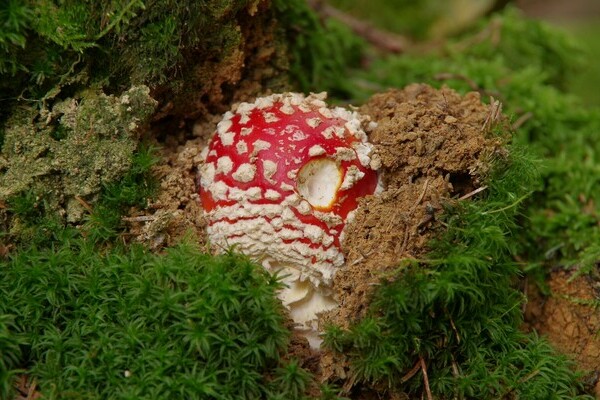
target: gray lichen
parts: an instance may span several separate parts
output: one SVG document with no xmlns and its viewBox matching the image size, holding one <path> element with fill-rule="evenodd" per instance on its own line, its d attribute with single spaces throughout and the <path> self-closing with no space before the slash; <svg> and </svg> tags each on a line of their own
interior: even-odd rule
<svg viewBox="0 0 600 400">
<path fill-rule="evenodd" d="M 84 93 L 78 98 L 70 98 L 58 103 L 41 114 L 43 121 L 36 121 L 22 114 L 8 123 L 0 158 L 0 201 L 6 201 L 29 190 L 38 198 L 43 199 L 46 210 L 56 212 L 70 222 L 81 221 L 86 203 L 93 203 L 103 185 L 117 180 L 127 172 L 131 165 L 131 160 L 138 143 L 137 130 L 153 112 L 157 103 L 150 97 L 148 87 L 138 86 L 130 89 L 120 96 L 114 96 L 91 90 Z"/>
</svg>

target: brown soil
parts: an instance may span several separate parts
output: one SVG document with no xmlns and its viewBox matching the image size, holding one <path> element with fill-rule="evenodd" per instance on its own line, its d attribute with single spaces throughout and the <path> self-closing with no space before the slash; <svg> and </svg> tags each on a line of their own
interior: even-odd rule
<svg viewBox="0 0 600 400">
<path fill-rule="evenodd" d="M 437 90 L 425 85 L 414 84 L 402 90 L 395 90 L 373 96 L 360 110 L 379 124 L 370 135 L 370 141 L 375 144 L 382 160 L 385 191 L 380 195 L 364 198 L 353 222 L 346 227 L 345 253 L 347 261 L 346 267 L 336 274 L 334 286 L 340 307 L 323 318 L 345 328 L 364 315 L 367 308 L 372 290 L 384 277 L 391 278 L 403 259 L 417 259 L 427 253 L 427 243 L 443 227 L 437 222 L 443 203 L 470 197 L 470 193 L 480 188 L 480 180 L 487 173 L 490 159 L 503 155 L 501 140 L 493 135 L 490 128 L 504 121 L 494 107 L 482 103 L 479 94 L 473 93 L 462 96 L 447 88 Z M 324 354 L 322 360 L 323 378 L 345 378 L 347 365 L 333 354 Z"/>
<path fill-rule="evenodd" d="M 498 138 L 487 137 L 484 125 L 490 114 L 490 106 L 481 103 L 478 93 L 470 93 L 463 97 L 448 88 L 436 90 L 428 86 L 414 84 L 402 90 L 395 90 L 374 96 L 360 111 L 370 116 L 379 124 L 370 137 L 382 159 L 385 190 L 382 194 L 364 199 L 354 221 L 347 226 L 344 247 L 348 265 L 336 275 L 335 286 L 337 295 L 342 305 L 333 317 L 336 323 L 345 326 L 363 314 L 372 286 L 398 266 L 401 260 L 418 258 L 426 252 L 426 244 L 439 228 L 436 217 L 441 212 L 443 203 L 466 194 L 478 188 L 480 178 L 487 172 L 485 160 L 501 150 Z"/>
<path fill-rule="evenodd" d="M 598 334 L 600 330 L 600 314 L 598 310 L 598 301 L 600 297 L 600 283 L 589 276 L 583 276 L 573 279 L 570 272 L 562 270 L 553 271 L 547 281 L 551 292 L 549 296 L 544 296 L 532 285 L 528 285 L 526 289 L 528 301 L 525 313 L 525 328 L 537 331 L 540 335 L 544 336 L 560 351 L 575 360 L 580 369 L 588 371 L 586 382 L 598 398 L 600 398 L 600 338 Z"/>
<path fill-rule="evenodd" d="M 145 244 L 155 250 L 175 244 L 187 235 L 192 235 L 195 241 L 202 245 L 206 244 L 205 221 L 200 203 L 196 184 L 197 168 L 201 163 L 201 151 L 206 145 L 215 128 L 220 116 L 213 116 L 206 121 L 197 123 L 191 133 L 181 129 L 178 133 L 167 137 L 165 142 L 157 145 L 160 149 L 160 161 L 153 169 L 153 174 L 159 182 L 158 196 L 150 202 L 148 209 L 141 212 L 134 212 L 125 220 L 130 223 L 129 234 L 136 240 Z"/>
</svg>

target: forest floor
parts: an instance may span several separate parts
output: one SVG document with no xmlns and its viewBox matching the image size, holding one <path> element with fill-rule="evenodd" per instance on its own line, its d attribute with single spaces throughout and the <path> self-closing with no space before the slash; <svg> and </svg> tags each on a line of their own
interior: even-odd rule
<svg viewBox="0 0 600 400">
<path fill-rule="evenodd" d="M 427 253 L 427 243 L 442 227 L 436 219 L 446 202 L 467 201 L 485 188 L 480 185 L 477 178 L 485 173 L 485 158 L 502 153 L 501 139 L 485 137 L 482 129 L 492 112 L 489 106 L 482 104 L 477 93 L 472 93 L 462 97 L 449 89 L 435 90 L 423 85 L 412 85 L 405 89 L 377 95 L 359 109 L 379 122 L 379 127 L 369 134 L 383 160 L 386 189 L 380 196 L 364 199 L 353 223 L 348 226 L 344 248 L 347 261 L 346 267 L 336 275 L 334 289 L 342 306 L 323 318 L 344 326 L 364 314 L 371 290 L 381 277 L 394 268 L 400 258 L 417 259 Z M 202 161 L 201 153 L 213 133 L 219 116 L 215 115 L 211 121 L 196 125 L 191 131 L 182 130 L 163 143 L 156 143 L 160 148 L 161 160 L 153 169 L 160 183 L 159 193 L 145 211 L 135 211 L 125 219 L 129 224 L 128 235 L 155 250 L 176 243 L 185 235 L 193 234 L 201 244 L 207 245 L 205 222 L 198 197 L 197 170 Z M 581 368 L 592 372 L 589 379 L 600 399 L 600 341 L 596 335 L 600 330 L 600 317 L 590 301 L 600 296 L 600 284 L 586 276 L 570 281 L 568 273 L 558 269 L 549 275 L 550 295 L 543 295 L 535 285 L 522 282 L 523 292 L 528 300 L 523 309 L 526 321 L 523 328 L 546 336 L 557 349 L 573 358 Z M 295 338 L 289 351 L 303 359 L 303 366 L 326 379 L 343 375 L 348 365 L 331 354 L 316 355 L 301 338 Z M 406 126 L 422 127 L 407 135 Z"/>
<path fill-rule="evenodd" d="M 502 138 L 486 136 L 486 125 L 492 116 L 493 123 L 503 124 L 502 119 L 495 120 L 493 107 L 482 104 L 478 94 L 459 95 L 448 89 L 435 90 L 423 85 L 412 85 L 407 88 L 376 95 L 359 109 L 380 124 L 370 135 L 383 161 L 386 189 L 380 196 L 364 199 L 353 223 L 348 226 L 344 247 L 347 268 L 337 273 L 334 288 L 342 307 L 323 317 L 342 326 L 363 315 L 371 288 L 403 258 L 417 259 L 427 253 L 427 242 L 443 227 L 436 217 L 442 212 L 444 203 L 468 201 L 485 190 L 478 179 L 486 173 L 486 158 L 492 155 L 502 157 Z M 187 235 L 192 235 L 208 250 L 204 218 L 198 194 L 197 173 L 202 161 L 201 153 L 214 131 L 220 115 L 215 115 L 190 128 L 183 126 L 169 135 L 153 134 L 154 145 L 158 148 L 159 160 L 152 170 L 159 183 L 158 193 L 145 210 L 134 209 L 123 219 L 129 226 L 124 236 L 157 250 L 173 245 Z M 525 319 L 524 330 L 534 330 L 546 337 L 557 349 L 575 360 L 580 368 L 591 372 L 588 376 L 589 384 L 595 387 L 596 396 L 600 399 L 600 317 L 592 302 L 600 297 L 600 283 L 587 276 L 575 277 L 557 266 L 548 276 L 549 295 L 525 279 L 519 284 L 527 300 L 523 307 Z M 520 2 L 528 15 L 568 25 L 590 15 L 600 15 L 600 3 L 593 0 L 581 0 L 577 2 L 531 0 Z M 345 360 L 337 359 L 331 354 L 317 355 L 299 338 L 295 338 L 289 351 L 303 358 L 303 366 L 326 379 L 344 374 L 347 367 Z M 36 398 L 35 386 L 22 384 L 19 390 L 25 398 Z M 405 126 L 424 127 L 407 134 Z"/>
</svg>

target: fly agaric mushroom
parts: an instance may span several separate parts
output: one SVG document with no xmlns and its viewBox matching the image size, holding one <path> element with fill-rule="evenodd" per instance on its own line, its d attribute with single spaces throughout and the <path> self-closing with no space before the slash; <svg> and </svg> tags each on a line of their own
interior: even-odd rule
<svg viewBox="0 0 600 400">
<path fill-rule="evenodd" d="M 317 328 L 317 314 L 338 306 L 331 291 L 332 277 L 344 262 L 341 246 L 343 228 L 357 207 L 359 197 L 375 193 L 379 183 L 377 170 L 380 163 L 361 126 L 367 119 L 340 107 L 328 108 L 324 101 L 325 93 L 306 96 L 296 93 L 284 93 L 256 99 L 255 103 L 242 103 L 224 115 L 208 148 L 204 164 L 200 170 L 200 196 L 208 223 L 207 231 L 210 242 L 222 249 L 235 245 L 238 250 L 259 262 L 271 273 L 279 272 L 287 287 L 279 293 L 279 297 L 313 348 L 320 345 Z"/>
</svg>

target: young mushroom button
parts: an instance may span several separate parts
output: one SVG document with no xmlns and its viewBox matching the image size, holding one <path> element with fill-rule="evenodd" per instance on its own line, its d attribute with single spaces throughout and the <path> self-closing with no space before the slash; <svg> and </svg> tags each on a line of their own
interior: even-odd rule
<svg viewBox="0 0 600 400">
<path fill-rule="evenodd" d="M 211 242 L 216 248 L 226 249 L 232 246 L 259 262 L 271 273 L 279 272 L 287 287 L 278 294 L 292 317 L 314 348 L 319 346 L 317 314 L 337 306 L 331 288 L 333 274 L 345 263 L 340 245 L 345 225 L 358 205 L 358 198 L 374 193 L 378 186 L 378 161 L 362 127 L 366 120 L 358 114 L 339 107 L 329 109 L 324 101 L 325 94 L 305 96 L 297 93 L 284 93 L 256 99 L 255 103 L 242 103 L 224 115 L 208 147 L 204 163 L 200 170 L 200 196 L 208 223 L 207 232 Z"/>
</svg>

